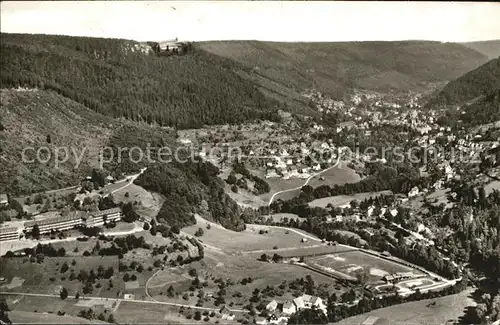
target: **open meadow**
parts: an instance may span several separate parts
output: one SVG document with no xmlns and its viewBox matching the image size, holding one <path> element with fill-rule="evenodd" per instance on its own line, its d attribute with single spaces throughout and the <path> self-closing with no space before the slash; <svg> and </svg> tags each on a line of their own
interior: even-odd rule
<svg viewBox="0 0 500 325">
<path fill-rule="evenodd" d="M 193 236 L 198 229 L 202 227 L 204 234 L 199 239 L 203 244 L 217 248 L 226 252 L 230 252 L 234 253 L 239 252 L 262 251 L 272 251 L 276 248 L 298 248 L 310 246 L 319 244 L 309 240 L 306 242 L 302 242 L 303 236 L 293 231 L 282 228 L 275 228 L 263 225 L 247 225 L 247 229 L 241 232 L 237 232 L 226 229 L 219 225 L 208 221 L 203 218 L 196 216 L 197 224 L 189 227 L 183 228 L 183 232 L 189 235 Z"/>
<path fill-rule="evenodd" d="M 370 192 L 362 193 L 351 195 L 342 195 L 327 197 L 319 199 L 314 200 L 309 203 L 309 206 L 314 207 L 320 207 L 324 208 L 330 204 L 335 207 L 340 207 L 349 204 L 352 200 L 362 201 L 367 199 L 376 197 L 382 195 L 390 195 L 393 193 L 390 191 L 380 191 L 378 192 Z"/>
<path fill-rule="evenodd" d="M 394 325 L 407 324 L 418 325 L 441 324 L 445 324 L 450 321 L 455 321 L 465 313 L 465 308 L 477 305 L 471 297 L 472 290 L 470 288 L 458 294 L 412 302 L 405 303 L 389 307 L 374 310 L 364 314 L 358 315 L 344 319 L 334 324 L 345 325 L 360 325 L 367 320 L 368 317 L 384 319 L 383 325 Z M 436 305 L 431 305 L 434 301 Z"/>
<path fill-rule="evenodd" d="M 158 213 L 165 199 L 162 195 L 154 192 L 150 192 L 139 186 L 135 184 L 130 184 L 130 185 L 113 193 L 114 203 L 130 203 L 139 202 L 139 205 L 136 206 L 136 211 L 139 215 L 147 220 L 150 220 L 155 217 Z"/>
<path fill-rule="evenodd" d="M 206 282 L 202 289 L 206 297 L 214 296 L 220 289 L 217 279 L 222 279 L 225 283 L 225 301 L 231 308 L 240 309 L 246 306 L 255 289 L 262 290 L 268 286 L 273 288 L 272 292 L 261 297 L 261 301 L 269 301 L 275 298 L 281 300 L 292 299 L 301 292 L 286 287 L 296 279 L 310 277 L 316 285 L 321 285 L 324 290 L 342 290 L 339 284 L 332 278 L 296 265 L 260 261 L 254 256 L 234 256 L 207 250 L 204 259 L 181 267 L 171 268 L 159 272 L 148 282 L 148 292 L 157 301 L 171 302 L 189 304 L 195 304 L 199 302 L 198 294 L 190 289 L 195 278 L 189 271 L 195 269 L 200 282 Z M 217 308 L 212 299 L 208 299 L 203 303 L 203 307 Z M 170 286 L 180 295 L 168 296 L 168 290 Z M 182 293 L 188 293 L 184 298 Z"/>
<path fill-rule="evenodd" d="M 83 299 L 68 298 L 63 300 L 58 297 L 42 296 L 3 295 L 6 299 L 8 305 L 11 310 L 8 315 L 14 323 L 50 323 L 57 324 L 105 324 L 106 322 L 95 320 L 90 321 L 86 319 L 77 316 L 80 311 L 92 308 L 96 314 L 104 313 L 107 317 L 119 303 L 113 299 L 94 301 Z M 66 314 L 59 316 L 58 311 Z"/>
<path fill-rule="evenodd" d="M 356 183 L 360 181 L 361 177 L 352 169 L 344 166 L 344 163 L 339 163 L 338 167 L 331 168 L 326 170 L 319 175 L 312 178 L 307 184 L 315 188 L 322 185 L 327 185 L 331 186 L 338 185 L 342 185 L 348 183 Z M 324 180 L 320 180 L 321 177 Z"/>
<path fill-rule="evenodd" d="M 0 276 L 6 279 L 6 283 L 1 286 L 2 291 L 9 291 L 34 293 L 53 294 L 58 295 L 63 287 L 68 290 L 69 295 L 73 295 L 77 292 L 82 293 L 82 288 L 84 284 L 77 280 L 70 280 L 71 272 L 77 276 L 83 270 L 89 272 L 92 268 L 96 273 L 99 266 L 102 266 L 105 270 L 112 266 L 115 272 L 115 276 L 110 279 L 114 281 L 114 286 L 108 291 L 108 286 L 109 280 L 103 279 L 97 280 L 93 287 L 92 295 L 97 295 L 109 297 L 116 297 L 118 292 L 124 289 L 121 279 L 118 279 L 118 258 L 115 256 L 87 256 L 89 257 L 80 256 L 78 257 L 45 257 L 43 263 L 30 262 L 28 258 L 21 257 L 15 258 L 5 258 L 1 260 Z M 68 268 L 65 272 L 61 272 L 64 263 L 68 264 Z"/>
</svg>

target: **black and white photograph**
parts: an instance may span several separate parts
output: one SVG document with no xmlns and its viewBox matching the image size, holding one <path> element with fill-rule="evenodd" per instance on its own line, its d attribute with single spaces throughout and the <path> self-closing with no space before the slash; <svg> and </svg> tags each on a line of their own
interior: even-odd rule
<svg viewBox="0 0 500 325">
<path fill-rule="evenodd" d="M 199 1 L 0 1 L 0 324 L 51 324 L 434 325 L 500 325 L 500 2 L 350 1 Z"/>
</svg>

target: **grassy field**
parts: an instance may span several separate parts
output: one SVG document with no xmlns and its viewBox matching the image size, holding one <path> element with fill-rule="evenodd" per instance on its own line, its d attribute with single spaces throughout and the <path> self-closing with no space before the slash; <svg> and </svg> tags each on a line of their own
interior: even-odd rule
<svg viewBox="0 0 500 325">
<path fill-rule="evenodd" d="M 203 243 L 223 250 L 227 252 L 240 252 L 260 250 L 268 250 L 272 251 L 275 246 L 278 248 L 306 247 L 308 246 L 317 245 L 317 243 L 311 242 L 301 243 L 302 236 L 294 232 L 276 228 L 272 228 L 261 225 L 247 225 L 247 230 L 240 232 L 235 232 L 224 228 L 219 225 L 207 221 L 197 216 L 197 224 L 189 227 L 183 228 L 183 232 L 193 236 L 196 231 L 201 227 L 205 234 L 199 238 Z M 262 234 L 258 234 L 261 230 L 269 232 Z M 207 224 L 210 224 L 210 229 L 207 229 Z"/>
<path fill-rule="evenodd" d="M 464 309 L 470 306 L 475 306 L 475 303 L 470 296 L 473 290 L 469 289 L 458 294 L 442 297 L 406 303 L 376 310 L 363 314 L 347 318 L 335 324 L 344 325 L 355 325 L 362 324 L 368 317 L 372 316 L 385 319 L 384 324 L 391 325 L 408 324 L 417 325 L 444 324 L 450 320 L 456 320 L 464 314 Z M 433 306 L 427 306 L 433 302 L 437 303 Z"/>
<path fill-rule="evenodd" d="M 379 258 L 375 257 L 359 251 L 350 251 L 310 258 L 307 259 L 307 263 L 313 265 L 318 266 L 326 270 L 332 269 L 346 274 L 351 276 L 355 276 L 357 272 L 364 271 L 367 273 L 369 282 L 376 282 L 381 280 L 383 276 L 397 272 L 406 272 L 411 271 L 415 273 L 421 274 L 421 272 L 408 267 Z"/>
<path fill-rule="evenodd" d="M 21 285 L 10 289 L 13 291 L 52 294 L 59 294 L 62 287 L 67 288 L 69 294 L 73 295 L 77 292 L 82 292 L 83 284 L 77 280 L 70 281 L 69 277 L 72 269 L 77 276 L 81 269 L 87 271 L 94 269 L 95 273 L 100 265 L 105 269 L 109 267 L 113 267 L 115 271 L 115 276 L 113 276 L 114 286 L 111 290 L 107 290 L 109 280 L 103 279 L 97 280 L 92 294 L 108 297 L 116 297 L 117 293 L 123 289 L 118 273 L 118 259 L 115 255 L 110 257 L 90 256 L 86 257 L 81 256 L 77 257 L 45 257 L 43 263 L 31 263 L 28 258 L 17 258 L 3 259 L 0 273 L 2 277 L 6 278 L 6 283 L 10 283 L 13 278 L 15 282 L 21 279 L 25 281 Z M 69 270 L 63 273 L 60 272 L 62 266 L 65 261 L 69 265 Z M 97 289 L 97 283 L 101 283 L 101 287 Z M 9 289 L 4 286 L 2 290 Z M 74 259 L 76 264 L 72 265 Z"/>
<path fill-rule="evenodd" d="M 308 204 L 312 207 L 321 207 L 323 208 L 330 204 L 336 207 L 342 206 L 348 204 L 353 200 L 362 201 L 369 198 L 378 196 L 383 195 L 389 195 L 393 193 L 390 191 L 380 191 L 378 192 L 370 192 L 362 193 L 351 195 L 342 195 L 323 198 L 314 200 Z"/>
<path fill-rule="evenodd" d="M 179 307 L 173 307 L 164 305 L 146 304 L 122 301 L 115 313 L 115 317 L 118 323 L 124 324 L 143 323 L 158 324 L 162 323 L 177 324 L 187 321 L 186 317 L 179 313 Z M 190 320 L 194 323 L 197 321 Z"/>
<path fill-rule="evenodd" d="M 135 184 L 131 184 L 125 188 L 117 191 L 113 195 L 115 203 L 121 202 L 125 203 L 132 202 L 141 202 L 138 206 L 136 211 L 140 216 L 150 220 L 157 215 L 164 201 L 165 200 L 163 196 L 157 193 L 148 192 L 143 188 Z"/>
<path fill-rule="evenodd" d="M 98 314 L 102 312 L 107 316 L 110 314 L 116 305 L 115 301 L 111 299 L 107 301 L 103 301 L 93 305 L 89 304 L 90 301 L 80 299 L 77 300 L 70 298 L 63 300 L 58 297 L 47 297 L 25 296 L 8 295 L 6 296 L 7 303 L 10 309 L 9 316 L 14 323 L 37 323 L 82 324 L 105 324 L 105 322 L 94 320 L 90 321 L 84 318 L 76 317 L 81 310 L 92 308 Z M 66 313 L 63 317 L 56 314 L 60 311 Z"/>
<path fill-rule="evenodd" d="M 95 320 L 90 321 L 84 318 L 73 316 L 66 315 L 60 316 L 56 314 L 52 313 L 33 312 L 25 311 L 15 310 L 8 313 L 10 320 L 15 324 L 28 324 L 32 323 L 51 324 L 106 324 L 106 322 Z"/>
<path fill-rule="evenodd" d="M 256 256 L 233 256 L 210 251 L 206 251 L 204 259 L 184 266 L 159 272 L 150 282 L 148 291 L 156 300 L 160 301 L 195 304 L 198 300 L 196 292 L 189 294 L 188 299 L 182 299 L 181 295 L 169 298 L 166 293 L 168 287 L 172 286 L 176 292 L 182 293 L 189 292 L 189 288 L 193 279 L 188 273 L 191 268 L 196 269 L 200 280 L 208 283 L 203 288 L 203 292 L 208 295 L 212 295 L 219 290 L 215 280 L 220 278 L 233 284 L 226 286 L 226 303 L 233 303 L 234 308 L 240 308 L 248 304 L 248 300 L 255 289 L 261 290 L 267 286 L 276 288 L 284 281 L 290 282 L 299 278 L 303 278 L 310 275 L 316 284 L 320 284 L 333 291 L 338 284 L 331 278 L 294 265 L 258 261 Z M 281 290 L 277 298 L 285 300 L 293 298 L 294 290 Z M 240 283 L 241 279 L 252 277 L 252 282 L 244 285 Z M 212 299 L 203 303 L 204 307 L 215 307 Z M 239 297 L 233 297 L 237 293 L 242 295 Z"/>
<path fill-rule="evenodd" d="M 494 191 L 495 190 L 496 190 L 500 191 L 500 181 L 494 181 L 488 184 L 484 187 L 486 194 L 487 195 L 488 195 Z"/>
<path fill-rule="evenodd" d="M 353 170 L 349 168 L 345 167 L 341 165 L 341 166 L 327 170 L 319 176 L 317 176 L 311 179 L 308 184 L 314 188 L 323 185 L 327 185 L 331 186 L 338 185 L 342 185 L 348 183 L 356 183 L 360 181 L 361 177 Z M 324 180 L 320 180 L 320 176 L 324 178 Z"/>
</svg>

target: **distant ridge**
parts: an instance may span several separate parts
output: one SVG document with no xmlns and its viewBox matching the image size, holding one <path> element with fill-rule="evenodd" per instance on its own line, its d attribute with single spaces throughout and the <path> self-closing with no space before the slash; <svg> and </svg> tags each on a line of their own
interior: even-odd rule
<svg viewBox="0 0 500 325">
<path fill-rule="evenodd" d="M 341 96 L 347 89 L 358 88 L 386 91 L 403 91 L 423 89 L 426 83 L 450 81 L 488 61 L 488 57 L 475 50 L 460 44 L 430 41 L 358 42 L 348 42 L 328 43 L 324 42 L 310 43 L 303 42 L 297 43 L 250 41 L 213 41 L 197 43 L 197 46 L 207 51 L 236 61 L 263 76 L 293 89 L 302 89 L 314 86 L 321 91 L 334 96 Z"/>
<path fill-rule="evenodd" d="M 447 84 L 435 97 L 430 100 L 429 105 L 456 105 L 471 104 L 471 101 L 478 101 L 482 96 L 486 96 L 494 92 L 500 85 L 500 58 L 496 58 L 452 81 Z"/>
<path fill-rule="evenodd" d="M 475 50 L 485 55 L 490 59 L 494 59 L 495 58 L 500 57 L 500 39 L 498 40 L 494 40 L 482 41 L 472 42 L 460 43 L 467 47 Z"/>
</svg>

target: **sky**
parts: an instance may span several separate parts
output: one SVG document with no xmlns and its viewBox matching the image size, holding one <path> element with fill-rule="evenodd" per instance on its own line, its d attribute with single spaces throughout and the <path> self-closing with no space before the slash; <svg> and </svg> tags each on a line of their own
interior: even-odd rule
<svg viewBox="0 0 500 325">
<path fill-rule="evenodd" d="M 217 40 L 254 40 L 294 42 L 392 40 L 431 40 L 447 42 L 458 42 L 500 39 L 500 3 L 443 2 L 357 2 L 293 1 L 289 2 L 273 1 L 92 1 L 49 1 L 31 2 L 1 1 L 1 31 L 9 33 L 59 34 L 66 35 L 133 39 L 139 41 L 163 40 L 175 38 L 192 41 Z"/>
</svg>

